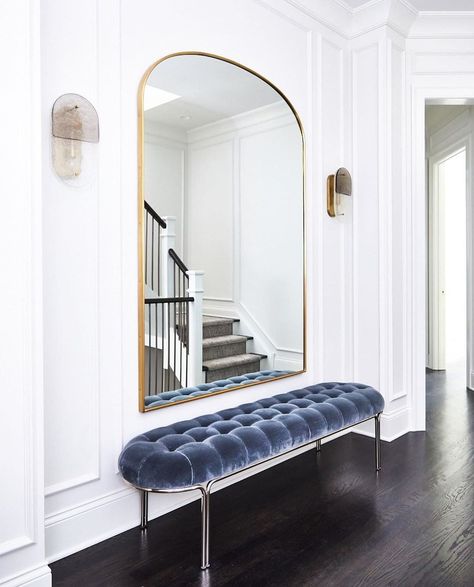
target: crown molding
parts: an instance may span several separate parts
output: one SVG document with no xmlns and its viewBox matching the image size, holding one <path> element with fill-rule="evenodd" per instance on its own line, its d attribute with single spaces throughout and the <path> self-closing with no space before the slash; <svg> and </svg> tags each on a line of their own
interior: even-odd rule
<svg viewBox="0 0 474 587">
<path fill-rule="evenodd" d="M 432 38 L 445 39 L 474 39 L 474 10 L 472 11 L 453 12 L 445 11 L 421 11 L 415 20 L 409 34 L 409 39 L 428 39 Z"/>
<path fill-rule="evenodd" d="M 372 0 L 353 10 L 351 33 L 351 38 L 357 37 L 368 32 L 385 26 L 389 27 L 401 35 L 407 37 L 412 26 L 418 15 L 418 13 L 410 3 L 406 0 Z"/>
<path fill-rule="evenodd" d="M 371 31 L 387 26 L 406 38 L 474 38 L 474 11 L 420 11 L 408 0 L 369 0 L 360 6 L 353 8 L 344 0 L 282 0 L 287 4 L 348 40 L 356 38 Z"/>
<path fill-rule="evenodd" d="M 356 7 L 352 7 L 344 0 L 333 0 L 342 7 L 348 12 L 353 15 L 370 8 L 385 1 L 386 0 L 368 0 L 361 5 Z M 415 15 L 419 14 L 419 10 L 415 7 L 407 0 L 395 0 L 404 6 Z"/>
<path fill-rule="evenodd" d="M 352 11 L 343 0 L 317 0 L 317 10 L 314 6 L 314 0 L 283 0 L 283 2 L 297 10 L 308 17 L 312 20 L 328 28 L 346 39 L 350 39 L 350 32 L 352 16 Z"/>
<path fill-rule="evenodd" d="M 407 37 L 408 30 L 418 13 L 414 7 L 406 0 L 371 0 L 356 8 L 352 8 L 343 0 L 282 0 L 287 4 L 309 17 L 314 21 L 326 26 L 346 39 L 350 40 L 363 34 L 384 26 L 389 26 L 394 30 Z"/>
</svg>

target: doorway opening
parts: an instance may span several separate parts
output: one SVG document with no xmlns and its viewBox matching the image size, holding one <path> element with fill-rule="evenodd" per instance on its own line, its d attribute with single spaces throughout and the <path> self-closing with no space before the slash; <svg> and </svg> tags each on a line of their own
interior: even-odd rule
<svg viewBox="0 0 474 587">
<path fill-rule="evenodd" d="M 460 382 L 465 381 L 461 388 L 471 387 L 471 367 L 469 363 L 469 340 L 471 339 L 468 300 L 471 271 L 467 253 L 470 241 L 471 224 L 469 220 L 470 200 L 468 191 L 469 163 L 472 121 L 471 106 L 452 106 L 434 105 L 426 107 L 427 200 L 428 251 L 427 268 L 427 348 L 426 367 L 433 371 L 445 371 L 448 377 L 453 377 Z"/>
</svg>

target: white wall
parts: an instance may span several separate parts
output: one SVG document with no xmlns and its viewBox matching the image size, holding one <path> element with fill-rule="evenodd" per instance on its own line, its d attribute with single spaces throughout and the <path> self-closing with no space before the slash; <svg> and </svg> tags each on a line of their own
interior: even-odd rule
<svg viewBox="0 0 474 587">
<path fill-rule="evenodd" d="M 226 301 L 232 300 L 234 280 L 233 268 L 234 208 L 233 204 L 234 192 L 234 151 L 232 139 L 219 137 L 217 140 L 205 141 L 195 145 L 188 145 L 188 163 L 187 167 L 185 261 L 189 268 L 205 272 L 204 292 L 205 298 Z"/>
<path fill-rule="evenodd" d="M 424 426 L 424 210 L 424 98 L 435 96 L 474 96 L 474 49 L 471 20 L 467 15 L 440 24 L 439 15 L 418 16 L 408 42 L 404 39 L 416 15 L 399 0 L 371 2 L 366 11 L 349 12 L 340 3 L 273 0 L 242 0 L 236 10 L 217 0 L 163 2 L 154 0 L 83 0 L 80 12 L 71 0 L 42 2 L 43 156 L 45 340 L 46 470 L 47 485 L 46 514 L 47 557 L 53 560 L 128 528 L 138 522 L 138 496 L 121 482 L 115 462 L 125 440 L 143 430 L 321 380 L 363 380 L 380 388 L 388 403 L 381 430 L 387 439 Z M 153 61 L 171 52 L 189 49 L 208 51 L 240 61 L 270 79 L 288 96 L 301 116 L 306 137 L 307 251 L 307 332 L 308 372 L 297 377 L 146 414 L 138 413 L 137 373 L 136 94 L 142 73 Z M 83 94 L 97 106 L 102 130 L 96 183 L 78 190 L 59 183 L 49 169 L 49 115 L 54 98 L 69 90 Z M 354 181 L 353 212 L 332 220 L 325 213 L 325 177 L 342 165 L 352 170 Z M 188 499 L 159 496 L 151 501 L 152 516 L 170 509 Z"/>
<path fill-rule="evenodd" d="M 146 121 L 144 143 L 144 192 L 145 199 L 161 217 L 172 216 L 176 218 L 175 232 L 176 236 L 176 252 L 181 256 L 183 252 L 183 233 L 186 163 L 187 139 L 185 133 L 175 128 L 167 128 L 152 121 Z"/>
<path fill-rule="evenodd" d="M 303 222 L 303 187 L 301 135 L 295 120 L 281 121 L 255 133 L 249 133 L 240 139 L 240 280 L 239 302 L 258 324 L 277 350 L 303 351 L 303 279 L 304 275 Z"/>
<path fill-rule="evenodd" d="M 268 355 L 264 368 L 302 369 L 303 335 L 303 199 L 302 140 L 298 125 L 286 102 L 278 102 L 189 132 L 187 193 L 186 198 L 186 263 L 192 268 L 205 270 L 204 310 L 209 313 L 239 317 L 241 333 L 254 336 L 251 350 Z"/>
<path fill-rule="evenodd" d="M 0 420 L 0 584 L 5 587 L 28 585 L 32 587 L 47 587 L 51 585 L 51 573 L 45 561 L 44 538 L 43 421 L 42 258 L 41 203 L 41 153 L 39 56 L 40 44 L 39 2 L 34 0 L 2 3 L 0 23 L 0 61 L 6 82 L 0 99 L 3 114 L 0 150 L 2 165 L 2 207 L 0 217 L 1 281 L 0 325 L 2 334 L 0 338 L 0 381 L 1 399 Z"/>
<path fill-rule="evenodd" d="M 325 218 L 323 208 L 325 176 L 344 161 L 344 98 L 348 91 L 344 74 L 346 40 L 283 2 L 272 2 L 271 7 L 252 0 L 242 1 L 229 19 L 229 6 L 213 0 L 198 3 L 141 1 L 85 0 L 78 13 L 71 0 L 59 3 L 48 0 L 42 3 L 44 49 L 43 56 L 44 183 L 45 299 L 45 385 L 48 438 L 46 454 L 47 471 L 46 530 L 48 559 L 53 560 L 135 525 L 138 519 L 138 496 L 120 480 L 116 463 L 122 444 L 139 431 L 307 384 L 326 378 L 348 378 L 345 332 L 325 323 L 325 317 L 349 313 L 345 293 L 350 288 L 345 271 L 344 219 L 334 223 Z M 141 75 L 152 62 L 168 53 L 189 48 L 224 55 L 251 67 L 274 82 L 288 96 L 300 114 L 306 134 L 308 252 L 308 373 L 297 377 L 146 414 L 138 413 L 137 373 L 136 208 L 136 95 Z M 47 164 L 49 111 L 56 96 L 66 91 L 77 91 L 91 100 L 98 109 L 101 127 L 97 181 L 88 188 L 74 189 L 58 182 Z M 160 496 L 152 500 L 152 515 L 168 510 L 189 498 Z M 323 259 L 339 277 L 326 283 L 321 275 Z M 323 347 L 341 350 L 337 356 L 322 354 Z"/>
</svg>

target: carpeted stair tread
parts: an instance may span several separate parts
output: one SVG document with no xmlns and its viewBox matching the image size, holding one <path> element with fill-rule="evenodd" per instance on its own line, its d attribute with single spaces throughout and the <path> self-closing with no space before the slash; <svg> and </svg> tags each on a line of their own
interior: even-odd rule
<svg viewBox="0 0 474 587">
<path fill-rule="evenodd" d="M 241 355 L 247 353 L 247 346 L 248 336 L 228 334 L 203 339 L 203 362 L 232 356 Z"/>
<path fill-rule="evenodd" d="M 254 339 L 250 336 L 238 335 L 233 333 L 234 323 L 241 321 L 237 318 L 208 315 L 203 315 L 203 367 L 206 383 L 259 371 L 261 367 L 260 361 L 267 356 L 247 352 L 247 341 Z"/>
<path fill-rule="evenodd" d="M 203 339 L 203 348 L 232 344 L 236 344 L 249 340 L 249 337 L 242 335 L 235 335 L 230 335 L 220 336 Z"/>
<path fill-rule="evenodd" d="M 211 371 L 224 369 L 233 367 L 234 366 L 249 364 L 259 360 L 265 356 L 248 353 L 244 354 L 210 360 L 203 363 L 203 369 Z"/>
<path fill-rule="evenodd" d="M 233 318 L 228 318 L 213 316 L 203 315 L 203 339 L 213 338 L 215 337 L 232 335 L 234 322 L 239 321 Z"/>
<path fill-rule="evenodd" d="M 238 319 L 225 317 L 219 317 L 215 316 L 203 315 L 203 325 L 209 325 L 228 324 L 232 324 L 237 321 L 238 321 Z"/>
</svg>

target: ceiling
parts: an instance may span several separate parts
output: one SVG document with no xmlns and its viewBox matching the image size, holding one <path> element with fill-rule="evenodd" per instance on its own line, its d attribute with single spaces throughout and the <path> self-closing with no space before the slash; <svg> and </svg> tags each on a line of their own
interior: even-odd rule
<svg viewBox="0 0 474 587">
<path fill-rule="evenodd" d="M 429 135 L 446 124 L 451 120 L 464 111 L 468 107 L 465 105 L 427 105 L 425 111 L 426 133 Z"/>
<path fill-rule="evenodd" d="M 168 59 L 158 65 L 148 79 L 148 84 L 179 96 L 179 98 L 146 111 L 145 119 L 184 130 L 189 130 L 274 103 L 282 100 L 279 94 L 270 86 L 259 78 L 241 68 L 224 61 L 203 56 L 185 55 Z"/>
<path fill-rule="evenodd" d="M 420 11 L 474 11 L 474 0 L 409 0 L 409 3 L 416 9 Z M 343 3 L 354 9 L 368 3 L 368 0 L 343 0 Z"/>
</svg>

